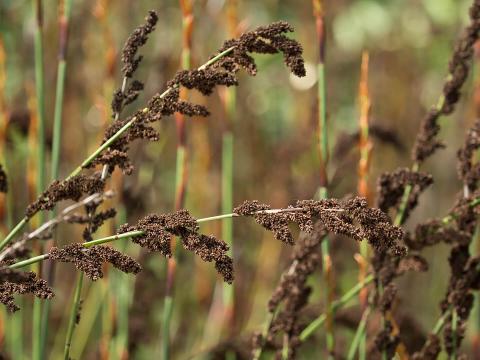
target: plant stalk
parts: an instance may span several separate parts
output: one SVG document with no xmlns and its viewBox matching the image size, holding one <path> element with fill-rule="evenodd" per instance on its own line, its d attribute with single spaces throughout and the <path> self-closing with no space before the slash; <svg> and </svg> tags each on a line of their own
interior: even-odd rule
<svg viewBox="0 0 480 360">
<path fill-rule="evenodd" d="M 303 342 L 309 338 L 317 329 L 325 323 L 327 316 L 328 311 L 333 312 L 344 306 L 350 302 L 363 288 L 372 282 L 375 278 L 373 274 L 371 274 L 366 277 L 364 281 L 358 283 L 348 291 L 339 299 L 331 303 L 330 308 L 332 309 L 328 309 L 313 321 L 300 333 L 299 340 Z"/>
<path fill-rule="evenodd" d="M 73 334 L 75 326 L 76 326 L 79 309 L 81 298 L 82 287 L 84 275 L 83 272 L 79 272 L 77 278 L 74 295 L 72 306 L 72 310 L 70 313 L 69 323 L 68 325 L 66 338 L 64 352 L 64 360 L 70 360 L 70 352 Z"/>
<path fill-rule="evenodd" d="M 62 114 L 64 97 L 66 73 L 67 66 L 66 57 L 68 38 L 68 30 L 73 0 L 59 1 L 59 6 L 64 6 L 59 16 L 59 46 L 56 89 L 56 94 L 54 112 L 52 146 L 51 181 L 56 180 L 59 176 L 59 170 L 61 146 L 62 122 Z M 42 357 L 45 357 L 45 349 L 49 328 L 48 324 L 51 302 L 46 302 L 43 306 L 42 322 L 41 327 L 41 351 Z M 44 265 L 43 276 L 49 283 L 53 285 L 54 281 L 55 264 L 52 261 Z M 56 212 L 51 213 L 50 219 L 55 218 Z M 52 245 L 53 239 L 47 242 L 47 247 Z"/>
<path fill-rule="evenodd" d="M 35 19 L 34 50 L 35 72 L 35 85 L 38 123 L 37 130 L 37 146 L 35 150 L 37 154 L 36 165 L 37 172 L 36 187 L 37 196 L 39 196 L 45 187 L 45 171 L 46 165 L 45 158 L 46 156 L 45 151 L 45 104 L 44 81 L 43 26 L 43 4 L 42 0 L 33 0 Z M 33 304 L 32 327 L 32 360 L 39 360 L 43 358 L 42 353 L 43 334 L 41 330 L 42 312 L 42 301 L 36 297 Z M 39 221 L 43 223 L 44 214 L 40 214 Z M 39 268 L 35 267 L 36 272 L 39 272 Z M 42 245 L 40 245 L 40 252 L 42 252 Z"/>
</svg>

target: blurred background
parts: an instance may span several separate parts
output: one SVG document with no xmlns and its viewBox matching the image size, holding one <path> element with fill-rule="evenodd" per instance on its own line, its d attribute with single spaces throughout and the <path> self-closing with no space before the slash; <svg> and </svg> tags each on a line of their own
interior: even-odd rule
<svg viewBox="0 0 480 360">
<path fill-rule="evenodd" d="M 286 0 L 238 1 L 233 21 L 227 0 L 196 0 L 193 7 L 192 66 L 202 65 L 232 34 L 232 25 L 239 32 L 284 19 L 297 29 L 291 36 L 304 46 L 307 76 L 300 79 L 290 75 L 280 56 L 256 56 L 259 72 L 253 79 L 242 72 L 236 93 L 235 118 L 230 119 L 224 105 L 225 90 L 221 89 L 208 98 L 192 93 L 190 98 L 209 107 L 211 117 L 186 120 L 189 172 L 185 207 L 197 218 L 221 214 L 222 133 L 230 126 L 234 137 L 234 205 L 246 199 L 254 199 L 282 208 L 296 200 L 313 198 L 319 186 L 319 167 L 316 105 L 317 83 L 316 66 L 318 47 L 311 1 Z M 383 172 L 411 164 L 410 150 L 422 116 L 438 99 L 454 43 L 468 20 L 468 0 L 338 0 L 325 2 L 327 111 L 329 130 L 331 196 L 340 197 L 357 192 L 359 154 L 356 137 L 359 125 L 358 92 L 362 51 L 370 54 L 369 83 L 371 101 L 370 124 L 391 134 L 387 141 L 374 137 L 369 180 L 373 204 L 377 177 Z M 146 87 L 137 101 L 126 109 L 125 116 L 144 105 L 181 68 L 182 16 L 179 1 L 121 0 L 73 1 L 68 46 L 61 155 L 60 178 L 64 177 L 97 147 L 111 118 L 110 104 L 113 91 L 121 85 L 120 60 L 122 46 L 132 29 L 141 24 L 149 9 L 155 9 L 160 16 L 156 29 L 140 52 L 144 57 L 136 76 Z M 165 279 L 165 259 L 159 255 L 142 253 L 135 245 L 115 244 L 140 259 L 145 271 L 135 278 L 109 269 L 105 278 L 87 286 L 82 307 L 82 319 L 75 332 L 72 353 L 73 358 L 118 358 L 153 359 L 158 355 Z M 35 157 L 36 109 L 34 65 L 34 43 L 35 19 L 31 1 L 1 0 L 0 5 L 0 105 L 2 161 L 9 172 L 10 197 L 8 210 L 2 204 L 3 231 L 20 219 L 27 204 L 35 197 L 36 174 Z M 175 206 L 176 132 L 174 118 L 164 118 L 160 124 L 161 140 L 155 143 L 135 143 L 130 152 L 136 168 L 131 177 L 116 172 L 109 186 L 117 194 L 109 203 L 121 211 L 118 217 L 98 230 L 97 237 L 109 235 L 125 221 L 133 223 L 145 214 L 171 212 Z M 269 297 L 287 264 L 290 250 L 248 219 L 235 219 L 233 242 L 236 275 L 234 320 L 230 335 L 240 343 L 263 324 Z M 172 331 L 172 350 L 176 359 L 196 358 L 228 336 L 216 322 L 215 304 L 221 291 L 213 265 L 201 262 L 190 253 L 179 250 Z M 434 175 L 435 184 L 424 194 L 406 226 L 447 213 L 461 187 L 456 174 L 456 153 L 466 130 L 480 111 L 480 73 L 476 64 L 454 116 L 441 120 L 443 138 L 449 146 L 427 162 L 425 169 Z M 398 308 L 413 314 L 419 328 L 425 331 L 432 328 L 440 313 L 438 304 L 446 289 L 449 272 L 446 246 L 426 251 L 432 269 L 427 273 L 401 277 Z M 44 3 L 45 93 L 48 149 L 51 145 L 58 49 L 58 19 L 61 2 L 51 1 Z M 51 328 L 47 348 L 51 359 L 61 353 L 73 287 L 74 269 L 63 263 L 57 267 L 56 296 L 52 301 Z M 29 357 L 31 305 L 27 298 L 21 311 L 13 316 L 4 313 L 0 339 L 7 354 L 13 349 L 22 349 L 23 357 Z M 352 240 L 334 237 L 332 248 L 337 294 L 341 294 L 357 282 L 357 266 L 353 256 L 359 247 Z M 58 231 L 60 244 L 81 241 L 82 226 L 62 225 Z M 322 283 L 320 273 L 310 278 L 315 290 L 310 300 L 316 313 L 321 309 Z M 222 222 L 208 222 L 201 231 L 221 236 Z M 307 358 L 316 347 L 306 344 L 303 354 Z M 20 339 L 12 339 L 11 332 L 17 328 Z M 320 330 L 317 341 L 324 341 Z"/>
</svg>

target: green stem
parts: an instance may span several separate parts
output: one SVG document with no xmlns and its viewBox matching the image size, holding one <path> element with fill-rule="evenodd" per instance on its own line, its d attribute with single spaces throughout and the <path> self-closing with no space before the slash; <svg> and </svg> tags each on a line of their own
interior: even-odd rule
<svg viewBox="0 0 480 360">
<path fill-rule="evenodd" d="M 235 117 L 236 101 L 236 94 L 234 88 L 228 88 L 226 94 L 226 111 L 229 122 L 227 130 L 223 132 L 222 141 L 222 177 L 221 181 L 222 185 L 221 198 L 221 211 L 225 213 L 233 208 L 233 193 L 234 183 L 233 185 L 234 137 L 231 129 Z M 234 305 L 234 286 L 224 283 L 223 286 L 223 303 L 224 313 L 227 317 L 225 320 L 229 322 L 232 320 Z M 233 259 L 233 219 L 227 218 L 222 224 L 222 238 L 230 248 L 229 254 Z M 231 329 L 231 324 L 224 322 L 224 329 Z"/>
<path fill-rule="evenodd" d="M 35 77 L 35 83 L 37 106 L 37 146 L 35 150 L 37 157 L 36 166 L 37 172 L 36 191 L 38 197 L 45 187 L 45 170 L 46 166 L 45 159 L 45 101 L 44 87 L 43 32 L 43 7 L 42 0 L 35 0 L 33 3 L 36 22 L 34 41 Z M 33 306 L 32 325 L 32 359 L 37 360 L 42 359 L 42 351 L 43 335 L 41 330 L 42 308 L 42 303 L 39 298 L 35 298 Z M 43 223 L 44 214 L 41 214 L 39 221 Z"/>
<path fill-rule="evenodd" d="M 162 334 L 163 332 L 162 347 L 162 359 L 166 360 L 169 359 L 170 353 L 170 343 L 169 339 L 170 331 L 170 326 L 173 309 L 173 299 L 171 295 L 165 297 L 164 302 L 163 313 Z"/>
<path fill-rule="evenodd" d="M 62 118 L 63 100 L 65 83 L 66 73 L 66 62 L 64 59 L 59 61 L 57 72 L 56 97 L 54 115 L 52 149 L 51 179 L 58 179 L 59 170 L 60 156 L 61 140 Z"/>
<path fill-rule="evenodd" d="M 57 72 L 56 93 L 54 110 L 53 129 L 52 140 L 51 181 L 56 180 L 59 176 L 59 170 L 61 146 L 62 124 L 62 114 L 64 98 L 65 84 L 67 64 L 66 59 L 69 20 L 70 18 L 73 0 L 66 0 L 64 3 L 64 8 L 59 18 L 59 60 L 57 68 Z M 49 326 L 50 302 L 46 302 L 43 306 L 43 315 L 41 327 L 41 332 L 42 336 L 41 343 L 41 353 L 44 358 L 45 352 L 46 340 L 48 336 Z M 47 263 L 44 270 L 45 278 L 53 287 L 54 273 L 54 263 Z M 55 211 L 51 213 L 50 219 L 56 216 Z M 50 242 L 54 242 L 53 238 Z"/>
<path fill-rule="evenodd" d="M 13 360 L 24 359 L 24 353 L 25 349 L 24 344 L 24 338 L 17 334 L 23 334 L 23 327 L 24 321 L 23 312 L 19 311 L 15 316 L 11 316 L 7 318 L 9 323 L 9 331 L 6 333 L 11 355 Z M 13 225 L 13 216 L 15 200 L 14 193 L 10 186 L 10 191 L 7 192 L 6 197 L 6 222 L 7 228 L 11 228 Z M 9 187 L 13 178 L 8 175 L 13 174 L 12 157 L 7 147 L 4 147 L 2 155 L 4 159 L 5 170 L 7 173 L 7 177 L 9 180 Z M 22 299 L 18 299 L 20 308 L 22 305 Z"/>
<path fill-rule="evenodd" d="M 267 336 L 272 322 L 275 317 L 277 312 L 278 312 L 278 308 L 273 312 L 268 312 L 268 316 L 266 320 L 262 329 L 261 337 L 262 345 L 257 348 L 254 352 L 252 358 L 252 360 L 259 360 L 263 351 L 263 345 Z"/>
<path fill-rule="evenodd" d="M 370 314 L 370 307 L 369 307 L 363 312 L 361 320 L 358 327 L 357 328 L 355 335 L 348 353 L 347 360 L 353 360 L 357 351 L 357 348 L 358 350 L 361 343 L 361 342 L 365 335 L 366 326 L 368 318 Z"/>
<path fill-rule="evenodd" d="M 25 217 L 10 231 L 10 232 L 0 244 L 0 251 L 4 249 L 12 240 L 23 227 L 29 222 L 29 218 Z"/>
<path fill-rule="evenodd" d="M 451 324 L 452 330 L 452 352 L 448 358 L 453 360 L 457 358 L 457 348 L 458 336 L 457 332 L 458 320 L 457 312 L 455 308 L 452 311 L 452 321 L 451 319 L 452 325 Z"/>
<path fill-rule="evenodd" d="M 33 264 L 46 260 L 49 256 L 49 254 L 43 254 L 21 261 L 17 262 L 9 266 L 9 268 L 14 269 L 20 268 Z"/>
<path fill-rule="evenodd" d="M 130 127 L 131 127 L 136 119 L 137 118 L 133 118 L 128 122 L 103 144 L 96 150 L 86 159 L 82 163 L 82 164 L 73 170 L 70 174 L 65 180 L 67 180 L 80 173 L 83 168 L 88 165 L 101 153 L 105 150 L 116 140 Z M 0 251 L 4 249 L 9 243 L 23 228 L 29 221 L 29 218 L 25 217 L 9 232 L 5 238 L 0 244 Z M 198 68 L 200 71 L 206 68 L 233 51 L 234 47 L 230 47 L 217 55 Z M 171 87 L 166 89 L 160 96 L 160 98 L 163 98 L 170 93 L 173 89 L 178 87 L 178 85 Z M 143 111 L 148 111 L 147 107 Z"/>
<path fill-rule="evenodd" d="M 82 272 L 80 272 L 77 279 L 76 284 L 73 301 L 72 308 L 71 310 L 65 343 L 64 352 L 64 360 L 70 360 L 70 355 L 71 343 L 74 330 L 76 325 L 76 321 L 78 314 L 80 302 L 84 276 Z"/>
<path fill-rule="evenodd" d="M 451 312 L 451 309 L 448 309 L 440 318 L 435 325 L 433 331 L 431 332 L 435 335 L 438 335 L 445 325 L 447 319 Z"/>
<path fill-rule="evenodd" d="M 333 302 L 329 310 L 333 312 L 344 306 L 353 299 L 366 286 L 371 283 L 375 279 L 374 275 L 370 274 L 361 282 L 357 284 L 353 287 L 339 299 Z M 309 338 L 320 326 L 322 326 L 326 319 L 326 313 L 324 312 L 307 326 L 300 334 L 299 338 L 302 342 Z"/>
</svg>

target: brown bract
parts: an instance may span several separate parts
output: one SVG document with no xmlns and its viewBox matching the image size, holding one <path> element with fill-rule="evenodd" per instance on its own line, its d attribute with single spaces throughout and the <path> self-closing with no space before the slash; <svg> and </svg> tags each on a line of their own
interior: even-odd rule
<svg viewBox="0 0 480 360">
<path fill-rule="evenodd" d="M 30 293 L 41 299 L 51 299 L 54 295 L 53 291 L 47 284 L 45 280 L 36 278 L 36 274 L 33 272 L 24 272 L 11 269 L 8 268 L 9 262 L 1 262 L 0 267 L 3 267 L 0 271 L 0 302 L 4 304 L 10 312 L 14 312 L 20 309 L 14 302 L 14 294 L 25 294 Z"/>
<path fill-rule="evenodd" d="M 177 236 L 181 238 L 184 248 L 195 253 L 204 261 L 209 262 L 215 262 L 216 269 L 226 282 L 230 283 L 234 280 L 233 267 L 233 260 L 226 254 L 230 247 L 223 241 L 218 239 L 213 236 L 204 235 L 199 233 L 199 227 L 195 218 L 192 217 L 187 210 L 180 210 L 171 214 L 150 214 L 139 221 L 136 225 L 132 226 L 125 224 L 120 227 L 119 233 L 140 230 L 144 232 L 142 235 L 133 237 L 132 241 L 151 251 L 158 252 L 167 257 L 172 256 L 171 247 L 171 240 L 172 236 Z"/>
<path fill-rule="evenodd" d="M 106 261 L 123 272 L 137 274 L 142 270 L 141 266 L 132 258 L 110 247 L 97 245 L 90 248 L 83 247 L 82 244 L 76 243 L 65 246 L 64 248 L 60 249 L 56 247 L 52 247 L 49 252 L 49 259 L 69 263 L 73 263 L 76 268 L 84 273 L 93 281 L 103 277 L 102 264 Z"/>
</svg>

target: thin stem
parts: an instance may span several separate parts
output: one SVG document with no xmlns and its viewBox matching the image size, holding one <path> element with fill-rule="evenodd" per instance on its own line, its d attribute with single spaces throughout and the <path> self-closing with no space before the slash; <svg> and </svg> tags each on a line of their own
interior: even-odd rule
<svg viewBox="0 0 480 360">
<path fill-rule="evenodd" d="M 233 207 L 233 146 L 234 138 L 231 130 L 226 130 L 222 136 L 222 180 L 221 206 L 222 212 L 226 212 Z M 223 283 L 223 303 L 224 325 L 225 329 L 231 329 L 231 321 L 233 320 L 234 302 L 234 287 L 235 286 Z M 229 256 L 233 257 L 233 220 L 227 218 L 222 224 L 222 239 L 226 242 L 229 247 Z M 227 104 L 227 109 L 228 117 L 232 120 L 235 108 L 233 104 L 235 94 L 232 89 L 228 89 L 227 95 L 230 99 Z"/>
<path fill-rule="evenodd" d="M 14 269 L 20 268 L 33 264 L 40 262 L 49 258 L 49 253 L 40 255 L 21 261 L 15 263 L 9 266 L 9 268 Z"/>
<path fill-rule="evenodd" d="M 318 134 L 319 148 L 320 170 L 320 198 L 328 198 L 328 163 L 329 159 L 328 142 L 328 132 L 326 106 L 325 58 L 325 28 L 323 2 L 322 0 L 313 0 L 313 12 L 316 22 L 316 29 L 318 45 L 317 73 L 318 77 L 317 90 L 318 112 Z M 326 285 L 325 300 L 327 308 L 327 313 L 326 340 L 329 360 L 333 358 L 335 345 L 333 312 L 329 310 L 334 297 L 334 285 L 333 270 L 331 264 L 331 259 L 329 249 L 329 240 L 326 236 L 321 245 L 322 256 L 323 258 L 322 267 L 323 277 Z"/>
<path fill-rule="evenodd" d="M 80 302 L 84 275 L 82 271 L 78 275 L 76 283 L 72 307 L 72 311 L 70 313 L 69 323 L 68 325 L 66 338 L 64 350 L 64 360 L 70 360 L 70 355 L 71 343 L 74 330 L 76 325 Z"/>
<path fill-rule="evenodd" d="M 449 357 L 449 359 L 453 359 L 452 360 L 457 358 L 457 348 L 458 336 L 457 331 L 458 321 L 458 317 L 457 312 L 455 308 L 453 308 L 452 313 L 451 327 L 452 329 L 452 351 Z"/>
<path fill-rule="evenodd" d="M 59 18 L 59 51 L 58 55 L 59 61 L 57 71 L 56 96 L 55 102 L 54 117 L 53 133 L 51 175 L 52 180 L 58 179 L 59 170 L 61 143 L 62 122 L 63 102 L 65 87 L 66 71 L 67 67 L 66 56 L 67 49 L 69 24 L 73 0 L 65 0 L 63 11 Z"/>
<path fill-rule="evenodd" d="M 275 317 L 277 312 L 278 312 L 278 308 L 273 312 L 269 312 L 268 315 L 267 319 L 265 321 L 261 334 L 261 339 L 262 345 L 257 348 L 254 352 L 252 356 L 252 360 L 259 360 L 263 350 L 263 346 L 272 322 Z"/>
<path fill-rule="evenodd" d="M 368 307 L 363 313 L 358 327 L 357 328 L 355 335 L 348 353 L 347 360 L 353 360 L 357 351 L 357 349 L 359 349 L 360 344 L 365 335 L 365 333 L 367 321 L 371 311 L 370 307 Z"/>
<path fill-rule="evenodd" d="M 439 319 L 435 325 L 432 332 L 434 335 L 438 335 L 445 325 L 446 323 L 446 321 L 449 316 L 451 312 L 451 308 L 449 308 Z"/>
<path fill-rule="evenodd" d="M 18 232 L 22 230 L 25 225 L 29 222 L 29 218 L 28 217 L 24 217 L 10 232 L 0 244 L 0 250 L 3 250 L 12 240 L 17 234 Z"/>
<path fill-rule="evenodd" d="M 36 191 L 38 197 L 45 187 L 45 170 L 46 166 L 45 159 L 45 120 L 44 70 L 43 37 L 43 5 L 42 0 L 35 0 L 33 3 L 36 22 L 34 41 L 35 77 L 35 82 L 37 109 L 37 117 L 38 121 L 37 132 L 37 146 L 35 150 L 37 157 L 36 166 L 37 172 Z M 33 306 L 32 325 L 32 359 L 36 360 L 42 358 L 42 349 L 43 337 L 41 329 L 42 311 L 42 303 L 39 298 L 35 298 Z M 42 224 L 44 215 L 45 214 L 41 214 L 39 220 Z M 40 253 L 42 247 L 40 245 Z"/>
<path fill-rule="evenodd" d="M 349 302 L 366 286 L 372 282 L 375 278 L 373 274 L 371 274 L 366 277 L 364 281 L 358 283 L 348 291 L 339 299 L 333 302 L 328 310 L 334 312 L 340 308 L 344 306 Z M 304 341 L 310 337 L 325 321 L 327 316 L 325 311 L 313 321 L 300 333 L 299 340 Z"/>
</svg>

